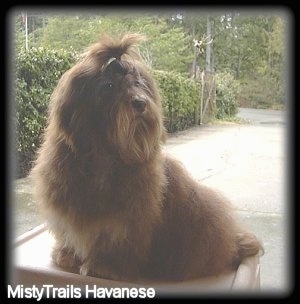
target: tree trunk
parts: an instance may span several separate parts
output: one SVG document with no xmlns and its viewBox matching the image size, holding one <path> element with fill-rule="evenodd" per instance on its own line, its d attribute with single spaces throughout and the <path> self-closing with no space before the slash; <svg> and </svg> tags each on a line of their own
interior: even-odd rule
<svg viewBox="0 0 300 304">
<path fill-rule="evenodd" d="M 212 54 L 212 44 L 210 43 L 209 42 L 206 46 L 206 71 L 212 71 L 212 62 L 211 58 Z M 211 19 L 209 15 L 207 18 L 207 38 L 206 38 L 208 42 L 212 40 L 211 39 L 212 35 L 211 36 L 212 30 L 212 28 Z"/>
<path fill-rule="evenodd" d="M 197 64 L 197 48 L 194 44 L 193 48 L 194 52 L 194 56 L 192 66 L 192 74 L 193 78 L 197 79 L 196 78 Z M 195 36 L 195 26 L 193 23 L 192 28 L 192 38 L 194 42 Z"/>
</svg>

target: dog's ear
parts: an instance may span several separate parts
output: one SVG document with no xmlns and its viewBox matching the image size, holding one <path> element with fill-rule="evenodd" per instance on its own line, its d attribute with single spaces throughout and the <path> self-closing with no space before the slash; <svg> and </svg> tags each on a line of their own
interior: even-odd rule
<svg viewBox="0 0 300 304">
<path fill-rule="evenodd" d="M 62 76 L 52 94 L 49 110 L 49 123 L 54 124 L 59 130 L 59 134 L 65 134 L 69 142 L 71 141 L 72 134 L 78 131 L 78 120 L 80 120 L 84 111 L 88 108 L 86 103 L 89 99 L 90 95 L 93 91 L 88 89 L 89 81 L 90 78 L 86 71 L 83 70 L 80 64 L 77 64 Z"/>
</svg>

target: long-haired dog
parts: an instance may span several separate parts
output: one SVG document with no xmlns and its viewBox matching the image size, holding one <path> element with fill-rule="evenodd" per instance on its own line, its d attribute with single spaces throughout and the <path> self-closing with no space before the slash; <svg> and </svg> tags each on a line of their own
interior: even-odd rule
<svg viewBox="0 0 300 304">
<path fill-rule="evenodd" d="M 63 75 L 52 95 L 47 129 L 32 174 L 36 188 L 36 198 L 44 212 L 49 230 L 54 234 L 57 243 L 52 253 L 53 261 L 61 267 L 77 268 L 80 274 L 120 280 L 137 280 L 141 278 L 160 280 L 183 280 L 218 274 L 236 268 L 244 257 L 255 255 L 262 249 L 261 244 L 254 235 L 244 230 L 233 217 L 230 207 L 224 198 L 209 188 L 193 180 L 179 162 L 162 152 L 162 145 L 166 136 L 163 120 L 162 106 L 158 88 L 135 46 L 140 39 L 139 35 L 129 34 L 117 39 L 107 37 L 90 47 L 78 63 Z"/>
</svg>

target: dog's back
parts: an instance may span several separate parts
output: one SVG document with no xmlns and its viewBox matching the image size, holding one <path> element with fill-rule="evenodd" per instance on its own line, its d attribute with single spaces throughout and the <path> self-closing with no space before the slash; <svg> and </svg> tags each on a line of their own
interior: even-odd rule
<svg viewBox="0 0 300 304">
<path fill-rule="evenodd" d="M 165 172 L 167 179 L 167 185 L 163 207 L 163 224 L 157 231 L 152 249 L 153 264 L 150 268 L 153 276 L 171 280 L 181 280 L 219 274 L 237 268 L 243 258 L 257 254 L 262 250 L 262 246 L 258 239 L 251 233 L 247 232 L 237 221 L 230 205 L 222 195 L 192 179 L 181 164 L 167 155 L 165 162 Z"/>
</svg>

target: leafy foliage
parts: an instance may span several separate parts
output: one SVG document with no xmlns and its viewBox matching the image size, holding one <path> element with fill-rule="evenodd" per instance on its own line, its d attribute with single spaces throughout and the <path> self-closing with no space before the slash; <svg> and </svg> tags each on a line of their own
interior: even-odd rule
<svg viewBox="0 0 300 304">
<path fill-rule="evenodd" d="M 37 147 L 40 145 L 42 132 L 45 127 L 48 105 L 51 94 L 59 78 L 65 70 L 67 70 L 74 61 L 75 55 L 69 52 L 49 50 L 42 48 L 33 48 L 28 52 L 21 50 L 16 57 L 16 73 L 15 86 L 16 90 L 15 94 L 16 102 L 16 142 L 18 157 L 19 174 L 27 173 L 30 168 L 30 165 Z"/>
<path fill-rule="evenodd" d="M 234 79 L 233 75 L 228 72 L 225 72 L 216 74 L 216 100 L 217 106 L 216 119 L 222 119 L 230 117 L 234 117 L 238 112 L 238 102 L 239 86 L 239 82 Z"/>
<path fill-rule="evenodd" d="M 258 75 L 255 79 L 251 79 L 244 83 L 241 83 L 239 96 L 238 97 L 238 103 L 244 107 L 257 108 L 265 109 L 276 108 L 282 109 L 282 99 L 284 95 L 284 92 L 273 88 L 277 88 L 277 84 L 275 78 L 268 78 Z"/>
<path fill-rule="evenodd" d="M 162 101 L 164 110 L 165 119 L 165 123 L 166 127 L 169 132 L 173 132 L 185 129 L 195 124 L 195 117 L 199 102 L 199 94 L 200 88 L 199 84 L 192 80 L 187 79 L 178 74 L 170 72 L 160 71 L 157 70 L 152 73 L 156 79 L 161 90 Z"/>
<path fill-rule="evenodd" d="M 60 50 L 58 49 L 63 49 L 67 50 L 71 49 L 75 50 L 79 52 L 83 51 L 88 45 L 95 41 L 98 34 L 98 28 L 100 24 L 95 18 L 91 18 L 84 16 L 66 16 L 61 16 L 50 17 L 48 20 L 47 26 L 44 31 L 43 35 L 39 43 L 39 45 L 46 48 Z"/>
<path fill-rule="evenodd" d="M 166 18 L 149 16 L 149 14 L 134 15 L 130 15 L 126 14 L 114 14 L 98 16 L 69 16 L 53 17 L 49 18 L 48 23 L 43 36 L 40 42 L 41 46 L 52 48 L 60 48 L 69 49 L 70 46 L 79 52 L 83 51 L 85 47 L 94 42 L 102 35 L 107 34 L 118 36 L 124 33 L 133 32 L 137 32 L 146 36 L 147 40 L 141 47 L 141 52 L 144 58 L 152 68 L 171 71 L 172 70 L 179 72 L 186 73 L 192 60 L 191 38 L 185 33 L 183 27 L 175 27 L 167 23 Z"/>
<path fill-rule="evenodd" d="M 193 44 L 193 39 L 203 40 L 207 32 L 207 17 L 211 19 L 213 42 L 211 43 L 213 52 L 213 65 L 216 72 L 230 71 L 234 76 L 244 84 L 243 93 L 251 92 L 251 84 L 260 85 L 259 79 L 264 79 L 270 91 L 276 91 L 276 101 L 271 94 L 261 95 L 259 99 L 271 106 L 275 103 L 284 104 L 285 100 L 285 87 L 283 70 L 285 66 L 287 41 L 289 25 L 287 17 L 279 11 L 250 13 L 244 10 L 207 11 L 203 10 L 183 10 L 177 7 L 170 10 L 155 11 L 147 10 L 128 10 L 121 8 L 117 10 L 81 11 L 75 11 L 67 14 L 62 12 L 56 14 L 52 12 L 28 12 L 29 46 L 41 46 L 54 49 L 69 49 L 70 47 L 79 52 L 103 34 L 112 34 L 117 35 L 127 32 L 138 32 L 145 35 L 148 39 L 141 47 L 141 52 L 148 63 L 155 69 L 177 72 L 188 76 L 197 64 L 201 72 L 205 69 L 206 63 L 205 53 L 198 55 Z M 24 44 L 24 20 L 21 13 L 15 17 L 17 45 Z M 240 99 L 241 104 L 244 100 L 250 100 L 251 94 Z M 247 104 L 255 104 L 253 101 Z M 250 87 L 246 88 L 249 82 Z"/>
</svg>

